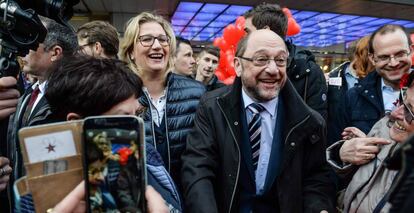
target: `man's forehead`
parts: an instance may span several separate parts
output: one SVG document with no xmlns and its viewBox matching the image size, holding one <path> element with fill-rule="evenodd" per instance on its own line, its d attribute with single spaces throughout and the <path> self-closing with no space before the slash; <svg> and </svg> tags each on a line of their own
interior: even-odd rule
<svg viewBox="0 0 414 213">
<path fill-rule="evenodd" d="M 247 51 L 245 52 L 257 52 L 257 51 L 273 49 L 279 51 L 283 50 L 286 51 L 286 45 L 283 39 L 278 35 L 272 31 L 270 30 L 265 29 L 261 30 L 253 31 L 249 36 L 249 38 L 247 42 Z"/>
<path fill-rule="evenodd" d="M 409 44 L 407 39 L 409 39 L 403 31 L 399 29 L 397 29 L 393 31 L 375 35 L 375 36 L 373 40 L 373 46 L 374 52 L 378 52 L 382 50 L 382 48 L 394 45 L 397 43 L 402 44 L 404 48 L 409 48 Z M 379 47 L 377 46 L 381 46 L 381 48 Z"/>
<path fill-rule="evenodd" d="M 200 51 L 199 58 L 205 58 L 218 59 L 218 57 L 214 55 L 209 53 L 210 52 L 204 51 L 202 51 L 201 53 Z"/>
<path fill-rule="evenodd" d="M 192 48 L 189 44 L 182 42 L 181 42 L 178 47 L 179 50 L 192 50 Z"/>
</svg>

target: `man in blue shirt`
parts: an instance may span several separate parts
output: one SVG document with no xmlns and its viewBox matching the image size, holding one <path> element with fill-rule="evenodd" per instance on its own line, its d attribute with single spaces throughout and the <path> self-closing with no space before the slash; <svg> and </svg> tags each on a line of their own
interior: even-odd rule
<svg viewBox="0 0 414 213">
<path fill-rule="evenodd" d="M 369 41 L 369 56 L 370 60 L 375 67 L 376 72 L 371 72 L 353 88 L 347 92 L 344 103 L 337 115 L 334 122 L 328 125 L 335 125 L 338 132 L 333 133 L 336 137 L 332 142 L 342 139 L 348 139 L 352 137 L 354 133 L 343 130 L 347 127 L 355 127 L 366 134 L 370 131 L 373 125 L 387 113 L 392 111 L 396 107 L 399 91 L 400 80 L 404 74 L 408 73 L 412 64 L 411 58 L 412 52 L 412 44 L 410 39 L 404 28 L 399 25 L 385 25 L 374 31 Z M 364 146 L 376 146 L 376 144 L 361 144 Z"/>
</svg>

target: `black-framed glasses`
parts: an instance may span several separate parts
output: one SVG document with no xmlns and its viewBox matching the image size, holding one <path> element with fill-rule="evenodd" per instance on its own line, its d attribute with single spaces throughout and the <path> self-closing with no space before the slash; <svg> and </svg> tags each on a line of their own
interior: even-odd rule
<svg viewBox="0 0 414 213">
<path fill-rule="evenodd" d="M 169 40 L 170 40 L 168 36 L 164 35 L 160 35 L 156 37 L 151 35 L 141 35 L 143 36 L 139 36 L 138 39 L 140 42 L 142 46 L 147 47 L 151 47 L 154 43 L 156 38 L 158 41 L 161 46 L 169 46 Z"/>
<path fill-rule="evenodd" d="M 250 58 L 239 56 L 237 56 L 238 58 L 243 59 L 249 61 L 253 63 L 253 65 L 261 67 L 267 65 L 273 60 L 278 67 L 287 67 L 290 65 L 290 61 L 291 61 L 289 57 L 285 58 L 270 58 L 266 56 L 259 56 Z"/>
<path fill-rule="evenodd" d="M 393 55 L 386 55 L 374 56 L 373 58 L 375 62 L 383 63 L 386 64 L 390 63 L 392 58 L 397 61 L 401 61 L 407 58 L 407 56 L 412 52 L 410 51 L 403 50 Z"/>
<path fill-rule="evenodd" d="M 402 89 L 401 87 L 399 99 L 400 104 L 402 104 L 404 108 L 404 117 L 407 122 L 407 123 L 411 124 L 414 119 L 414 114 L 409 107 L 405 104 L 405 101 L 407 94 L 406 95 L 407 87 L 403 87 Z"/>
</svg>

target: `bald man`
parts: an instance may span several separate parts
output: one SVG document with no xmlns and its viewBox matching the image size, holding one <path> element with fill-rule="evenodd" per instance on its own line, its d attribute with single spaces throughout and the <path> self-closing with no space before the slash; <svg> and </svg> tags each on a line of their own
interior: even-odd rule
<svg viewBox="0 0 414 213">
<path fill-rule="evenodd" d="M 326 140 L 325 123 L 320 114 L 305 105 L 287 77 L 286 69 L 289 65 L 289 53 L 282 38 L 270 30 L 262 29 L 251 33 L 240 41 L 234 61 L 237 77 L 233 86 L 221 88 L 209 93 L 201 99 L 195 122 L 195 127 L 187 139 L 187 147 L 183 157 L 183 182 L 186 207 L 190 212 L 333 212 L 335 194 L 334 187 L 329 178 L 329 171 L 324 152 Z"/>
</svg>

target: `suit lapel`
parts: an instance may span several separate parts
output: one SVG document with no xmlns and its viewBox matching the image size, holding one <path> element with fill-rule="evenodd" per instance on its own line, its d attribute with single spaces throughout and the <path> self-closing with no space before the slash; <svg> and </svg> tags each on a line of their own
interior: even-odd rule
<svg viewBox="0 0 414 213">
<path fill-rule="evenodd" d="M 45 97 L 43 95 L 33 110 L 29 118 L 30 121 L 33 117 L 33 116 L 37 114 L 42 107 L 46 104 L 47 104 L 47 101 Z"/>
<path fill-rule="evenodd" d="M 253 174 L 253 170 L 251 158 L 251 149 L 248 142 L 242 141 L 248 139 L 248 134 L 246 118 L 245 113 L 244 106 L 241 93 L 242 87 L 240 78 L 236 78 L 233 85 L 231 90 L 227 93 L 218 99 L 219 104 L 221 105 L 226 117 L 229 119 L 229 124 L 231 129 L 235 136 L 240 148 L 240 152 L 243 160 L 246 164 L 250 175 L 249 175 L 253 183 L 255 179 Z"/>
</svg>

